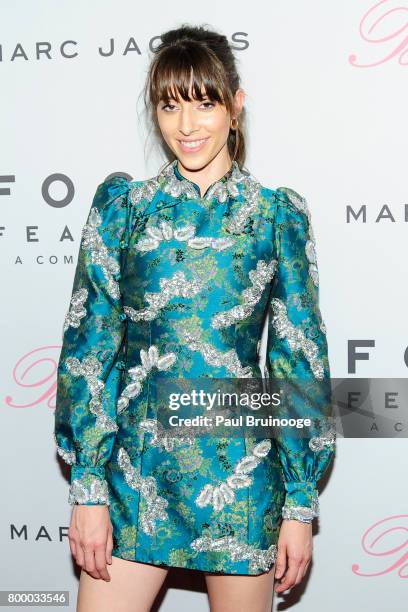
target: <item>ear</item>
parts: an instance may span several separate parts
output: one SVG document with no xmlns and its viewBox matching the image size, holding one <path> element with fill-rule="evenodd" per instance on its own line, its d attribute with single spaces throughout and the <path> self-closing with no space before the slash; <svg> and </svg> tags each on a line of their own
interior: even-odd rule
<svg viewBox="0 0 408 612">
<path fill-rule="evenodd" d="M 241 112 L 245 101 L 246 95 L 245 91 L 241 88 L 238 88 L 235 93 L 234 98 L 234 103 L 236 116 L 238 116 Z"/>
</svg>

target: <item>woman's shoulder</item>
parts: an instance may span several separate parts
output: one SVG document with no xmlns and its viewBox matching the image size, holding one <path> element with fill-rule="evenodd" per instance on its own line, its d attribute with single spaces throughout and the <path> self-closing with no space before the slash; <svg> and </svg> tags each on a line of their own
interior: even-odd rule
<svg viewBox="0 0 408 612">
<path fill-rule="evenodd" d="M 120 197 L 121 199 L 126 198 L 130 188 L 130 180 L 126 176 L 119 174 L 114 174 L 107 177 L 99 183 L 96 189 L 93 205 L 98 207 L 102 207 L 116 200 Z"/>
<path fill-rule="evenodd" d="M 273 187 L 269 184 L 262 181 L 252 172 L 250 168 L 243 166 L 241 171 L 246 179 L 255 184 L 255 187 L 259 189 L 262 196 L 270 200 L 295 205 L 302 200 L 302 196 L 292 188 L 283 186 L 277 187 Z"/>
<path fill-rule="evenodd" d="M 154 177 L 145 179 L 134 179 L 124 173 L 122 174 L 113 174 L 105 178 L 97 187 L 94 199 L 94 206 L 101 207 L 112 205 L 120 201 L 132 206 L 137 206 L 145 198 L 151 196 L 156 188 Z"/>
<path fill-rule="evenodd" d="M 270 200 L 277 203 L 277 205 L 286 210 L 289 210 L 296 214 L 300 213 L 310 219 L 310 212 L 307 200 L 300 192 L 290 187 L 284 186 L 273 188 L 267 186 L 263 186 L 262 189 L 265 196 Z"/>
</svg>

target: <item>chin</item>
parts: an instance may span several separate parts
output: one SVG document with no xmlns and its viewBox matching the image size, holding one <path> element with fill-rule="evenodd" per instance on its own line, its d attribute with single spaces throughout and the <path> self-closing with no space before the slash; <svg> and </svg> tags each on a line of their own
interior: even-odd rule
<svg viewBox="0 0 408 612">
<path fill-rule="evenodd" d="M 200 153 L 186 154 L 178 154 L 177 156 L 180 161 L 184 167 L 190 170 L 198 170 L 204 167 L 211 162 L 214 156 L 206 152 L 206 154 L 199 152 Z"/>
</svg>

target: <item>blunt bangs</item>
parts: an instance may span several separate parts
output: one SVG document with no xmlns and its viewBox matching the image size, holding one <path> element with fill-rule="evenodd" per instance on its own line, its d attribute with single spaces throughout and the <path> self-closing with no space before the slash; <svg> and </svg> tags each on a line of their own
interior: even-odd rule
<svg viewBox="0 0 408 612">
<path fill-rule="evenodd" d="M 192 98 L 201 101 L 207 96 L 211 101 L 216 101 L 230 109 L 231 104 L 228 93 L 228 85 L 224 79 L 224 70 L 217 57 L 204 48 L 197 45 L 191 46 L 186 45 L 181 48 L 173 46 L 166 49 L 164 53 L 160 54 L 160 58 L 151 74 L 150 89 L 150 98 L 156 107 L 161 100 L 167 103 L 172 99 L 180 102 L 180 97 L 187 101 L 191 100 L 189 92 L 191 82 Z"/>
</svg>

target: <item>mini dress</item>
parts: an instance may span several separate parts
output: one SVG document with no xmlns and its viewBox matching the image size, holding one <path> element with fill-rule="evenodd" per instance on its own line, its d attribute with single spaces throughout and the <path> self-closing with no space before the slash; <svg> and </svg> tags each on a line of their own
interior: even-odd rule
<svg viewBox="0 0 408 612">
<path fill-rule="evenodd" d="M 274 438 L 254 436 L 248 431 L 230 436 L 194 435 L 188 439 L 173 437 L 158 419 L 157 387 L 164 378 L 251 378 L 302 380 L 305 388 L 319 381 L 320 386 L 311 407 L 316 418 L 332 416 L 332 402 L 326 330 L 319 306 L 319 278 L 310 210 L 305 198 L 289 187 L 268 188 L 233 161 L 228 171 L 201 195 L 199 185 L 181 174 L 176 158 L 150 179 L 136 181 L 117 175 L 106 178 L 97 189 L 82 232 L 70 302 L 63 322 L 62 347 L 58 363 L 54 437 L 58 454 L 72 467 L 68 499 L 69 504 L 107 504 L 113 528 L 113 555 L 132 561 L 227 574 L 257 575 L 269 571 L 276 559 L 279 533 L 283 518 L 309 522 L 319 515 L 318 482 L 335 456 L 335 430 L 331 427 L 320 428 L 313 436 L 296 438 L 282 433 Z M 265 365 L 260 364 L 261 334 L 267 320 Z M 304 407 L 301 393 L 293 409 L 301 415 Z"/>
</svg>

